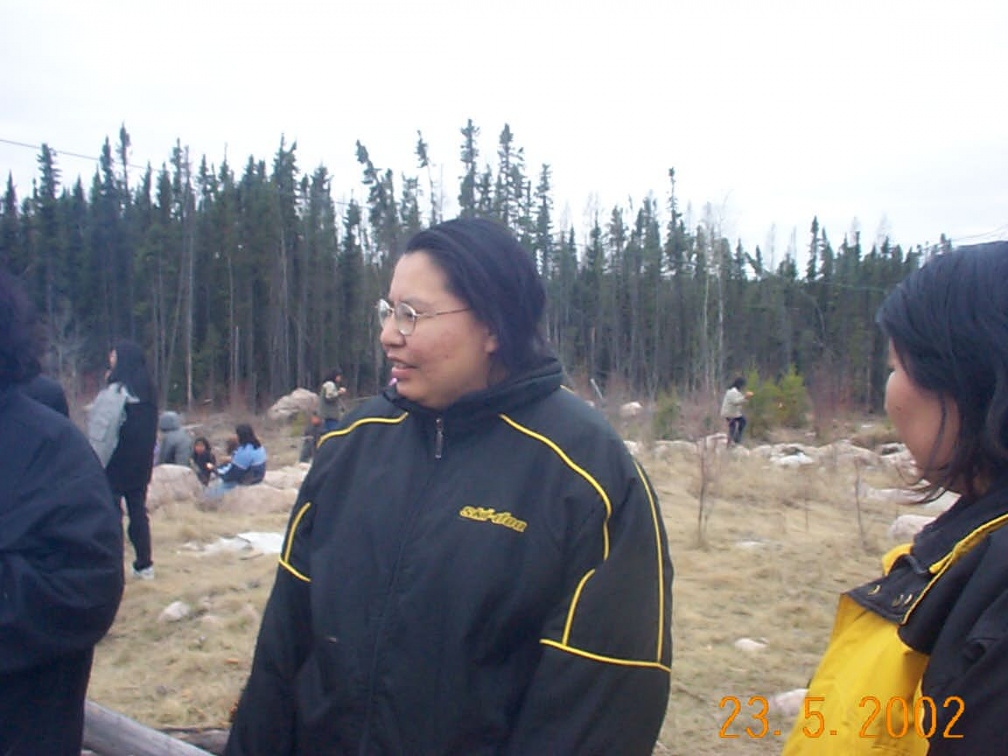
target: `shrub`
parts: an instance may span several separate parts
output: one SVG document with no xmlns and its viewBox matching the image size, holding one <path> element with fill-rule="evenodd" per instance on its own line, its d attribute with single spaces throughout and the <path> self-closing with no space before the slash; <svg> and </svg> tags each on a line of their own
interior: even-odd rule
<svg viewBox="0 0 1008 756">
<path fill-rule="evenodd" d="M 678 427 L 681 414 L 681 406 L 677 392 L 673 388 L 659 394 L 655 401 L 654 410 L 652 417 L 652 433 L 654 439 L 675 439 L 678 435 Z"/>
<path fill-rule="evenodd" d="M 751 370 L 747 376 L 746 390 L 753 392 L 746 409 L 747 427 L 746 432 L 751 438 L 766 439 L 770 430 L 777 427 L 786 427 L 797 428 L 806 426 L 809 406 L 809 396 L 802 377 L 792 366 L 785 375 L 776 381 L 761 381 L 757 370 Z"/>
<path fill-rule="evenodd" d="M 809 396 L 802 377 L 792 364 L 786 374 L 777 381 L 778 395 L 778 403 L 777 424 L 788 427 L 797 428 L 804 427 L 807 423 L 807 414 L 809 407 Z"/>
</svg>

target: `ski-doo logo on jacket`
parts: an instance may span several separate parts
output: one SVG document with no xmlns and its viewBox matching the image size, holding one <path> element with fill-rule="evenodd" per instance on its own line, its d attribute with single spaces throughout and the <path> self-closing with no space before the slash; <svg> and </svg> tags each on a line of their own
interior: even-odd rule
<svg viewBox="0 0 1008 756">
<path fill-rule="evenodd" d="M 504 526 L 520 533 L 524 532 L 527 526 L 527 522 L 517 519 L 509 512 L 502 512 L 498 513 L 495 509 L 489 508 L 466 506 L 461 509 L 459 513 L 461 517 L 477 521 L 486 522 Z"/>
</svg>

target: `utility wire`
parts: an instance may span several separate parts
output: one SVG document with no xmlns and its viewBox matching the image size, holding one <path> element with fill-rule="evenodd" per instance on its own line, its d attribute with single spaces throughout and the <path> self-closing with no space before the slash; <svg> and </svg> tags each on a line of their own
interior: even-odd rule
<svg viewBox="0 0 1008 756">
<path fill-rule="evenodd" d="M 68 156 L 95 162 L 100 162 L 100 158 L 92 155 L 87 155 L 70 151 L 58 149 L 49 145 L 50 149 L 57 155 Z M 0 143 L 3 143 L 32 150 L 37 152 L 41 150 L 42 145 L 36 145 L 8 139 L 0 138 Z M 145 170 L 147 166 L 142 166 L 130 163 L 127 163 L 128 166 L 140 170 Z"/>
</svg>

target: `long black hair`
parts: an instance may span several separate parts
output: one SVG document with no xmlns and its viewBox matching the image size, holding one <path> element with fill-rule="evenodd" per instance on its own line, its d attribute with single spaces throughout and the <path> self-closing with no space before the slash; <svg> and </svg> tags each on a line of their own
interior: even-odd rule
<svg viewBox="0 0 1008 756">
<path fill-rule="evenodd" d="M 132 340 L 122 339 L 115 342 L 113 348 L 116 353 L 116 364 L 108 376 L 108 383 L 118 382 L 124 385 L 140 402 L 156 404 L 156 396 L 153 381 L 147 368 L 144 354 L 142 348 Z"/>
<path fill-rule="evenodd" d="M 411 238 L 406 247 L 406 253 L 425 251 L 446 274 L 449 290 L 464 301 L 497 338 L 498 346 L 496 357 L 509 374 L 530 366 L 540 358 L 550 354 L 542 334 L 540 324 L 545 305 L 545 291 L 531 256 L 506 227 L 487 219 L 467 218 L 447 221 L 420 232 Z"/>
<path fill-rule="evenodd" d="M 238 424 L 235 428 L 239 446 L 243 446 L 251 444 L 254 448 L 259 448 L 261 444 L 250 424 Z"/>
<path fill-rule="evenodd" d="M 902 282 L 884 301 L 876 318 L 912 381 L 920 388 L 936 393 L 942 402 L 943 420 L 932 454 L 938 449 L 945 431 L 946 401 L 954 401 L 961 421 L 951 458 L 933 477 L 931 492 L 954 486 L 964 494 L 975 495 L 990 480 L 1008 472 L 1008 241 L 959 248 L 934 258 Z"/>
</svg>

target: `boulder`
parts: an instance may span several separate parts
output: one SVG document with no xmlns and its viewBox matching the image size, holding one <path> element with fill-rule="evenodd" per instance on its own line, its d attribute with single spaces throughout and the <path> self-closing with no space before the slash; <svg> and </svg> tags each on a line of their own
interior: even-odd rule
<svg viewBox="0 0 1008 756">
<path fill-rule="evenodd" d="M 639 417 L 643 412 L 643 407 L 641 403 L 636 401 L 632 401 L 622 405 L 619 410 L 619 414 L 622 419 L 631 419 Z"/>
<path fill-rule="evenodd" d="M 201 503 L 203 510 L 227 512 L 248 513 L 285 512 L 292 510 L 298 492 L 294 489 L 280 489 L 262 484 L 249 486 L 239 486 L 225 493 L 218 498 L 204 498 Z"/>
<path fill-rule="evenodd" d="M 884 489 L 876 489 L 869 486 L 864 486 L 863 491 L 866 498 L 870 500 L 881 501 L 886 501 L 899 504 L 909 504 L 915 501 L 918 496 L 913 491 L 905 489 L 888 488 Z"/>
<path fill-rule="evenodd" d="M 676 455 L 683 456 L 690 456 L 696 454 L 697 450 L 696 444 L 692 442 L 683 440 L 660 440 L 655 442 L 653 452 L 655 459 L 669 459 Z"/>
<path fill-rule="evenodd" d="M 784 456 L 779 456 L 771 457 L 771 462 L 779 467 L 790 468 L 798 468 L 817 464 L 816 460 L 800 451 L 796 453 Z"/>
<path fill-rule="evenodd" d="M 893 468 L 903 477 L 909 481 L 916 480 L 919 476 L 915 461 L 911 453 L 904 448 L 903 449 L 884 455 L 879 458 L 883 465 Z"/>
<path fill-rule="evenodd" d="M 703 437 L 696 442 L 696 451 L 703 449 L 714 451 L 727 448 L 727 444 L 728 438 L 726 433 L 719 432 Z"/>
<path fill-rule="evenodd" d="M 751 639 L 751 638 L 744 637 L 736 640 L 733 645 L 738 650 L 750 653 L 756 653 L 765 649 L 767 645 L 765 641 Z"/>
<path fill-rule="evenodd" d="M 178 502 L 191 502 L 198 501 L 203 495 L 204 490 L 195 473 L 192 469 L 186 466 L 170 464 L 156 465 L 153 469 L 151 481 L 148 488 L 147 507 L 149 511 L 155 511 L 165 505 Z"/>
<path fill-rule="evenodd" d="M 838 461 L 858 462 L 868 466 L 876 467 L 880 465 L 881 461 L 880 455 L 870 450 L 856 445 L 845 439 L 841 439 L 833 444 Z"/>
<path fill-rule="evenodd" d="M 935 519 L 935 517 L 911 514 L 904 514 L 897 517 L 891 524 L 888 531 L 889 538 L 898 543 L 905 543 L 913 540 L 914 536 L 924 527 Z"/>
<path fill-rule="evenodd" d="M 906 451 L 906 448 L 904 444 L 896 442 L 897 443 L 886 443 L 878 445 L 875 450 L 880 456 L 886 456 L 899 453 Z"/>
<path fill-rule="evenodd" d="M 919 507 L 919 510 L 925 513 L 937 515 L 945 511 L 958 501 L 960 495 L 954 492 L 945 490 L 938 498 Z"/>
<path fill-rule="evenodd" d="M 190 615 L 191 609 L 188 604 L 182 601 L 175 601 L 164 609 L 159 616 L 157 621 L 162 624 L 167 623 L 172 623 L 180 621 Z"/>
<path fill-rule="evenodd" d="M 299 489 L 310 467 L 310 463 L 296 463 L 296 464 L 276 469 L 268 469 L 262 482 L 263 484 L 279 489 L 292 489 L 296 491 Z"/>
<path fill-rule="evenodd" d="M 310 390 L 297 387 L 294 391 L 276 401 L 272 407 L 268 410 L 267 415 L 270 419 L 283 422 L 289 422 L 299 416 L 307 416 L 316 410 L 318 403 L 318 395 Z"/>
<path fill-rule="evenodd" d="M 794 718 L 803 712 L 804 702 L 809 690 L 806 687 L 783 692 L 770 696 L 768 700 L 768 707 L 769 713 L 781 715 L 787 718 Z"/>
</svg>

